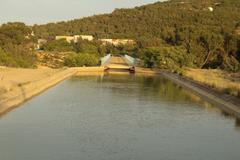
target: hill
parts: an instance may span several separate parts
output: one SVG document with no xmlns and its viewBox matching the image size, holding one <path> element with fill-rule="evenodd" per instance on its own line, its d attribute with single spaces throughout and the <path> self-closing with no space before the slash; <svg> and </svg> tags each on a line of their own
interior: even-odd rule
<svg viewBox="0 0 240 160">
<path fill-rule="evenodd" d="M 239 54 L 240 46 L 239 34 L 237 34 L 240 20 L 239 14 L 240 12 L 240 1 L 232 0 L 177 0 L 171 0 L 173 1 L 160 2 L 130 9 L 116 9 L 113 13 L 109 14 L 98 15 L 81 19 L 78 19 L 66 22 L 60 22 L 55 24 L 51 23 L 45 25 L 33 26 L 34 30 L 37 36 L 43 38 L 48 38 L 57 35 L 90 34 L 94 35 L 97 38 L 134 38 L 140 41 L 146 42 L 144 47 L 158 47 L 163 43 L 173 46 L 183 46 L 186 50 L 187 53 L 191 53 L 192 59 L 194 59 L 194 65 L 198 67 L 209 67 L 214 68 L 219 67 L 226 68 L 230 68 L 230 70 L 235 70 L 239 68 L 240 52 Z"/>
<path fill-rule="evenodd" d="M 237 25 L 240 21 L 239 15 L 240 7 L 240 1 L 232 0 L 201 0 L 203 1 L 195 0 L 171 0 L 173 1 L 160 2 L 130 9 L 116 9 L 113 13 L 109 14 L 98 15 L 81 19 L 72 20 L 67 22 L 51 23 L 44 25 L 34 26 L 34 30 L 38 36 L 48 38 L 46 37 L 64 34 L 68 35 L 77 34 L 91 34 L 101 38 L 138 38 L 139 36 L 154 37 L 160 37 L 164 39 L 169 39 L 169 37 L 177 31 L 189 30 L 190 29 L 195 32 L 200 32 L 207 29 L 211 31 L 219 33 L 224 29 L 228 31 L 234 31 Z M 213 12 L 209 10 L 209 7 L 213 8 Z"/>
<path fill-rule="evenodd" d="M 56 35 L 92 34 L 96 38 L 132 38 L 137 41 L 137 45 L 130 51 L 143 60 L 143 65 L 147 67 L 170 68 L 173 66 L 179 68 L 186 66 L 200 68 L 220 68 L 238 72 L 240 68 L 240 40 L 239 29 L 240 19 L 239 15 L 240 11 L 240 1 L 232 0 L 170 0 L 172 1 L 159 2 L 130 9 L 117 9 L 110 14 L 95 15 L 95 16 L 72 20 L 67 22 L 51 23 L 43 25 L 35 25 L 31 27 L 35 34 L 36 38 L 44 38 L 52 41 Z M 116 48 L 115 50 L 122 50 L 122 48 Z M 99 51 L 99 46 L 96 47 Z"/>
</svg>

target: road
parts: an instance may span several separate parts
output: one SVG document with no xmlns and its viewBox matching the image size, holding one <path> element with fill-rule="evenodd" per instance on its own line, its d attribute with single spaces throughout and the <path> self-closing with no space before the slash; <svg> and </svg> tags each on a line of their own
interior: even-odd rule
<svg viewBox="0 0 240 160">
<path fill-rule="evenodd" d="M 123 57 L 113 56 L 112 56 L 107 64 L 105 64 L 105 66 L 111 69 L 128 69 L 132 66 L 129 66 Z"/>
</svg>

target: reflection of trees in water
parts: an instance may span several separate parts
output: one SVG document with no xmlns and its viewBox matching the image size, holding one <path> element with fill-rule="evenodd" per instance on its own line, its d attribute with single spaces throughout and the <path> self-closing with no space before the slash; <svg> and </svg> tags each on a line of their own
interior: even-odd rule
<svg viewBox="0 0 240 160">
<path fill-rule="evenodd" d="M 197 104 L 204 107 L 211 112 L 222 112 L 220 110 L 189 91 L 184 89 L 180 86 L 175 84 L 169 80 L 159 76 L 150 75 L 148 76 L 139 76 L 132 74 L 124 73 L 126 74 L 106 74 L 103 76 L 86 76 L 74 77 L 70 80 L 75 81 L 80 81 L 86 83 L 86 85 L 100 86 L 97 84 L 101 83 L 101 87 L 103 87 L 109 91 L 113 94 L 117 95 L 121 95 L 132 96 L 137 97 L 142 100 L 146 100 L 164 101 L 168 101 L 181 103 L 190 102 Z"/>
<path fill-rule="evenodd" d="M 221 115 L 223 116 L 227 119 L 235 120 L 235 129 L 239 131 L 240 131 L 240 119 L 236 117 L 235 116 L 230 114 L 223 110 L 221 110 Z"/>
<path fill-rule="evenodd" d="M 232 115 L 227 112 L 223 110 L 221 110 L 221 115 L 225 117 L 226 118 L 232 118 Z"/>
<path fill-rule="evenodd" d="M 238 117 L 237 119 L 236 117 L 235 124 L 236 129 L 240 131 L 240 119 Z"/>
<path fill-rule="evenodd" d="M 173 101 L 185 101 L 189 100 L 189 97 L 179 86 L 174 84 L 170 81 L 166 79 L 159 77 L 141 77 L 140 90 L 139 94 L 140 93 L 146 93 L 144 92 L 147 88 L 148 93 L 143 95 L 149 97 L 159 97 L 161 101 L 161 99 Z"/>
<path fill-rule="evenodd" d="M 100 92 L 104 91 L 105 92 L 111 92 L 107 95 L 118 96 L 123 96 L 136 98 L 142 101 L 151 101 L 160 102 L 166 101 L 170 102 L 195 104 L 200 107 L 204 107 L 208 112 L 218 113 L 218 114 L 223 116 L 228 119 L 235 120 L 235 129 L 240 131 L 240 119 L 235 119 L 235 117 L 203 100 L 203 99 L 196 95 L 191 93 L 191 91 L 186 90 L 170 81 L 164 78 L 155 76 L 139 76 L 128 74 L 108 74 L 103 76 L 83 76 L 75 77 L 71 78 L 71 81 L 80 82 L 81 86 L 92 87 L 97 88 L 96 92 L 100 91 Z"/>
<path fill-rule="evenodd" d="M 162 100 L 173 101 L 173 102 L 178 101 L 192 101 L 192 99 L 190 95 L 184 90 L 179 86 L 174 84 L 170 81 L 161 77 L 151 76 L 139 76 L 128 74 L 125 74 L 121 75 L 105 75 L 102 83 L 106 83 L 113 93 L 118 94 L 123 94 L 134 95 L 144 100 L 152 99 L 155 98 L 160 101 Z"/>
<path fill-rule="evenodd" d="M 93 74 L 94 75 L 87 75 L 77 76 L 73 76 L 71 79 L 72 82 L 86 82 L 90 81 L 97 82 L 95 81 L 100 82 L 101 80 L 101 76 L 98 76 L 97 74 L 97 76 Z"/>
<path fill-rule="evenodd" d="M 191 91 L 184 89 L 179 85 L 174 84 L 173 82 L 167 79 L 160 77 L 156 77 L 152 76 L 154 77 L 142 77 L 144 82 L 142 84 L 150 88 L 150 91 L 148 95 L 153 97 L 156 96 L 161 97 L 160 100 L 166 100 L 176 102 L 194 102 L 200 106 L 206 108 L 208 111 L 213 112 L 221 112 L 221 110 L 208 102 L 204 100 L 200 97 L 195 94 L 191 93 Z"/>
</svg>

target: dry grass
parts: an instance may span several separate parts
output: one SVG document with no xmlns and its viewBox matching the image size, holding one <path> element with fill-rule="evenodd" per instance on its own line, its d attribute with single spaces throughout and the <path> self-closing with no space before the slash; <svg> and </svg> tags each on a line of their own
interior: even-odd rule
<svg viewBox="0 0 240 160">
<path fill-rule="evenodd" d="M 36 52 L 36 54 L 38 61 L 37 65 L 44 66 L 52 68 L 59 68 L 63 67 L 64 59 L 68 53 L 69 52 Z"/>
<path fill-rule="evenodd" d="M 216 70 L 198 69 L 189 69 L 188 67 L 184 73 L 184 75 L 194 80 L 207 85 L 220 91 L 225 93 L 230 94 L 235 96 L 240 97 L 240 73 L 230 73 L 220 70 Z"/>
<path fill-rule="evenodd" d="M 30 69 L 16 68 L 0 67 L 0 95 L 7 92 L 19 87 L 30 83 L 35 82 L 50 76 L 55 74 L 62 70 L 60 69 L 53 69 L 45 67 L 44 67 L 37 69 Z"/>
</svg>

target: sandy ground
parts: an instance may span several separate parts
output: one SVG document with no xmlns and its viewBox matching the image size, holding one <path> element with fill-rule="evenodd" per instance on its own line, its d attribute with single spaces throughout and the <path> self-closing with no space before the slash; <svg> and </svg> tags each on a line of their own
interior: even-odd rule
<svg viewBox="0 0 240 160">
<path fill-rule="evenodd" d="M 98 73 L 103 73 L 104 69 L 103 67 L 86 67 L 70 68 L 54 69 L 48 68 L 28 69 L 12 68 L 0 67 L 0 115 L 1 115 L 11 110 L 20 104 L 34 96 L 55 85 L 65 79 L 70 77 L 74 75 L 86 75 Z"/>
<path fill-rule="evenodd" d="M 0 67 L 0 95 L 13 90 L 17 88 L 19 88 L 19 86 L 23 86 L 28 84 L 33 83 L 46 78 L 50 76 L 52 76 L 65 70 L 63 69 L 53 69 L 46 67 L 44 67 L 36 69 L 30 69 L 14 68 Z M 78 67 L 80 68 L 75 68 L 79 73 L 77 74 L 86 74 L 86 72 L 89 72 L 89 74 L 93 74 L 90 72 L 99 72 L 99 73 L 104 71 L 104 68 L 98 67 Z"/>
<path fill-rule="evenodd" d="M 40 80 L 55 74 L 61 71 L 63 69 L 52 69 L 48 68 L 32 69 L 27 69 L 11 68 L 7 68 L 1 67 L 0 70 L 0 95 L 7 92 L 11 91 L 19 87 L 19 86 L 23 86 Z"/>
<path fill-rule="evenodd" d="M 5 113 L 14 108 L 23 102 L 40 93 L 50 87 L 73 75 L 80 75 L 78 76 L 86 75 L 90 75 L 103 74 L 105 67 L 84 67 L 76 68 L 54 69 L 47 68 L 31 69 L 24 69 L 12 68 L 0 67 L 0 115 Z M 175 74 L 160 71 L 156 71 L 148 69 L 140 68 L 136 68 L 136 74 L 155 74 L 157 73 L 195 92 L 199 95 L 216 105 L 223 106 L 220 108 L 226 109 L 240 117 L 239 99 L 230 99 L 232 98 L 223 94 L 219 94 L 214 91 L 210 88 L 201 85 L 193 81 L 183 78 Z M 123 65 L 126 66 L 126 64 L 122 58 L 115 58 L 109 64 L 119 66 Z"/>
</svg>

